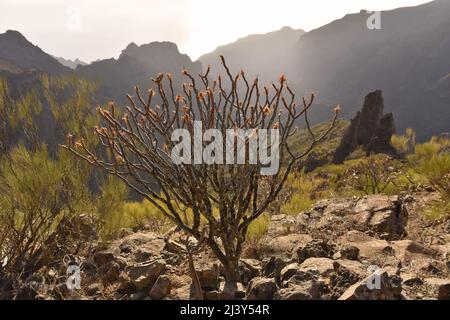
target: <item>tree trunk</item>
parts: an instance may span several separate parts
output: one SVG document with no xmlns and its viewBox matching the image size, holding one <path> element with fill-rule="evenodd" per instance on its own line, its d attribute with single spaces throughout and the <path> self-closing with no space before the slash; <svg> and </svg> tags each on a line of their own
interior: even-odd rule
<svg viewBox="0 0 450 320">
<path fill-rule="evenodd" d="M 238 267 L 238 260 L 240 259 L 235 259 L 228 261 L 228 263 L 224 266 L 225 280 L 225 284 L 224 289 L 222 293 L 224 299 L 231 300 L 235 300 L 236 298 L 237 285 L 240 281 L 240 277 Z"/>
</svg>

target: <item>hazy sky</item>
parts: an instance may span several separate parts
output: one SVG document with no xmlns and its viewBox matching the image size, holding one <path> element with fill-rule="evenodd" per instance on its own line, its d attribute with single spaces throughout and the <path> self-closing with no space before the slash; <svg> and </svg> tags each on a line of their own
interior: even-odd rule
<svg viewBox="0 0 450 320">
<path fill-rule="evenodd" d="M 431 0 L 221 0 L 41 0 L 0 0 L 0 33 L 10 29 L 19 30 L 32 42 L 51 54 L 73 59 L 78 57 L 86 61 L 115 57 L 132 41 L 140 44 L 165 40 L 177 43 L 181 52 L 189 54 L 195 60 L 199 55 L 212 51 L 219 45 L 225 44 L 252 33 L 263 33 L 279 29 L 284 26 L 303 29 L 307 31 L 321 26 L 348 13 L 358 12 L 362 9 L 377 11 L 421 4 Z"/>
</svg>

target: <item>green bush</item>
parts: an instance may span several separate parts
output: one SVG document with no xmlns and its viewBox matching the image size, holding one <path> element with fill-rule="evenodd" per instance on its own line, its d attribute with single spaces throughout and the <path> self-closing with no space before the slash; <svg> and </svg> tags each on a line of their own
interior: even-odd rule
<svg viewBox="0 0 450 320">
<path fill-rule="evenodd" d="M 63 217 L 68 218 L 84 213 L 92 212 L 91 204 L 82 173 L 75 169 L 75 161 L 66 159 L 50 159 L 47 150 L 43 147 L 34 152 L 29 151 L 23 145 L 13 149 L 9 154 L 1 159 L 0 168 L 0 255 L 0 261 L 4 262 L 3 268 L 16 268 L 28 263 L 27 259 L 32 258 L 54 230 Z"/>
<path fill-rule="evenodd" d="M 133 229 L 146 227 L 153 231 L 157 231 L 162 232 L 171 225 L 167 218 L 164 217 L 156 207 L 147 200 L 144 200 L 140 202 L 136 201 L 132 202 L 121 202 L 119 206 L 108 212 L 104 217 L 105 224 L 104 235 L 107 239 L 118 235 L 120 230 L 126 228 Z"/>
<path fill-rule="evenodd" d="M 8 272 L 20 273 L 37 262 L 37 254 L 45 249 L 61 222 L 66 222 L 81 215 L 91 217 L 90 222 L 97 221 L 96 217 L 106 218 L 105 225 L 92 224 L 93 228 L 100 227 L 106 235 L 110 227 L 108 213 L 118 211 L 126 195 L 123 184 L 101 177 L 88 165 L 76 160 L 74 155 L 58 147 L 58 143 L 64 143 L 65 135 L 70 132 L 74 136 L 84 135 L 88 137 L 85 142 L 86 145 L 95 145 L 89 134 L 90 126 L 96 119 L 92 112 L 91 96 L 93 87 L 86 81 L 73 76 L 57 77 L 41 76 L 31 88 L 15 94 L 16 98 L 12 99 L 6 80 L 0 80 L 0 136 L 1 140 L 0 159 L 0 268 Z M 47 130 L 42 130 L 44 118 L 49 116 L 54 125 L 49 125 Z M 55 244 L 64 247 L 76 239 L 69 239 L 68 234 L 64 234 L 65 243 Z M 50 259 L 57 252 L 47 249 L 46 258 Z M 93 192 L 98 187 L 99 192 Z M 68 251 L 63 254 L 73 253 Z"/>
<path fill-rule="evenodd" d="M 427 181 L 427 182 L 440 192 L 444 198 L 450 201 L 450 140 L 433 138 L 429 142 L 416 146 L 416 153 L 408 158 L 412 166 L 418 174 L 422 175 Z"/>
<path fill-rule="evenodd" d="M 267 214 L 263 214 L 251 223 L 248 228 L 247 233 L 247 239 L 251 242 L 259 241 L 260 240 L 267 234 L 270 224 L 270 216 Z"/>
<path fill-rule="evenodd" d="M 399 154 L 404 155 L 413 153 L 415 148 L 415 140 L 416 134 L 413 129 L 409 128 L 407 128 L 404 135 L 393 135 L 391 139 L 392 144 Z"/>
<path fill-rule="evenodd" d="M 313 205 L 314 201 L 312 198 L 315 188 L 315 184 L 313 179 L 309 178 L 310 176 L 304 173 L 298 174 L 291 174 L 288 178 L 286 183 L 286 187 L 289 193 L 289 198 L 286 202 L 281 205 L 280 211 L 282 214 L 293 215 L 297 215 L 303 211 L 307 210 Z"/>
</svg>

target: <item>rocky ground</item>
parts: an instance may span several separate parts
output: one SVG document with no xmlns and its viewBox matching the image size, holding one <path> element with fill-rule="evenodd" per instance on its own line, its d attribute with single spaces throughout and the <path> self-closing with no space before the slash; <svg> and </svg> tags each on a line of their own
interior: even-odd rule
<svg viewBox="0 0 450 320">
<path fill-rule="evenodd" d="M 450 221 L 429 221 L 421 217 L 420 210 L 438 197 L 433 192 L 421 192 L 410 195 L 394 196 L 377 195 L 360 198 L 327 200 L 318 202 L 310 211 L 295 216 L 273 215 L 268 235 L 258 244 L 249 245 L 240 264 L 241 282 L 237 287 L 236 299 L 276 299 L 297 300 L 320 299 L 450 299 Z M 197 299 L 192 283 L 191 273 L 184 245 L 195 245 L 195 241 L 184 237 L 174 229 L 163 235 L 148 231 L 124 232 L 123 237 L 108 244 L 95 244 L 91 254 L 74 258 L 81 267 L 81 290 L 68 290 L 66 284 L 65 266 L 51 268 L 45 267 L 28 279 L 20 289 L 14 293 L 15 298 L 75 299 Z M 219 264 L 206 249 L 193 254 L 196 271 L 206 300 L 226 298 L 223 288 L 224 281 Z M 378 285 L 369 289 L 368 282 Z"/>
</svg>

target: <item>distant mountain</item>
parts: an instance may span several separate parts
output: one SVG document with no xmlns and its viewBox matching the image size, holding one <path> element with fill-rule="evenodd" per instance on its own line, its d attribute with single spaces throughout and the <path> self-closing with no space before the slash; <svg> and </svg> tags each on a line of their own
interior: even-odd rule
<svg viewBox="0 0 450 320">
<path fill-rule="evenodd" d="M 320 103 L 327 105 L 341 103 L 345 117 L 351 117 L 359 107 L 364 96 L 369 92 L 379 89 L 383 90 L 387 112 L 393 112 L 398 131 L 402 131 L 407 127 L 413 127 L 417 132 L 420 140 L 445 131 L 450 131 L 450 36 L 450 0 L 437 0 L 423 5 L 381 12 L 381 30 L 369 30 L 366 25 L 369 14 L 363 11 L 357 14 L 350 14 L 327 25 L 303 35 L 295 50 L 297 74 L 295 79 L 298 85 L 297 90 L 305 92 L 312 90 L 316 92 Z M 322 113 L 317 120 L 324 120 Z"/>
<path fill-rule="evenodd" d="M 67 59 L 60 57 L 54 57 L 57 61 L 63 65 L 72 69 L 77 69 L 75 68 L 79 65 L 86 65 L 89 64 L 77 58 L 74 60 Z"/>
<path fill-rule="evenodd" d="M 151 79 L 154 78 L 161 72 L 174 74 L 174 85 L 181 86 L 181 70 L 186 69 L 195 74 L 201 73 L 202 69 L 200 62 L 192 62 L 188 56 L 179 52 L 176 44 L 168 42 L 154 42 L 138 46 L 134 43 L 129 44 L 117 60 L 115 59 L 100 60 L 84 66 L 79 65 L 76 69 L 77 74 L 82 76 L 99 82 L 99 97 L 102 102 L 113 100 L 120 103 L 127 103 L 126 96 L 127 93 L 133 93 L 133 87 L 138 84 L 144 93 L 153 85 Z"/>
<path fill-rule="evenodd" d="M 64 66 L 51 56 L 46 53 L 38 47 L 29 42 L 19 31 L 8 30 L 6 33 L 0 34 L 0 61 L 0 69 L 5 70 L 12 70 L 17 73 L 21 70 L 34 70 L 43 71 L 52 74 L 60 74 L 70 72 L 70 69 Z"/>
<path fill-rule="evenodd" d="M 201 56 L 198 60 L 202 62 L 204 69 L 211 65 L 211 76 L 215 76 L 223 70 L 220 66 L 219 55 L 223 55 L 227 63 L 233 72 L 238 72 L 241 68 L 245 70 L 246 74 L 250 77 L 258 76 L 263 83 L 277 81 L 278 77 L 283 73 L 287 74 L 288 80 L 291 75 L 294 75 L 292 66 L 295 61 L 295 55 L 294 47 L 305 32 L 301 29 L 295 30 L 289 27 L 285 27 L 279 30 L 265 34 L 259 34 L 251 35 L 237 40 L 236 42 L 219 47 L 212 52 Z"/>
</svg>

